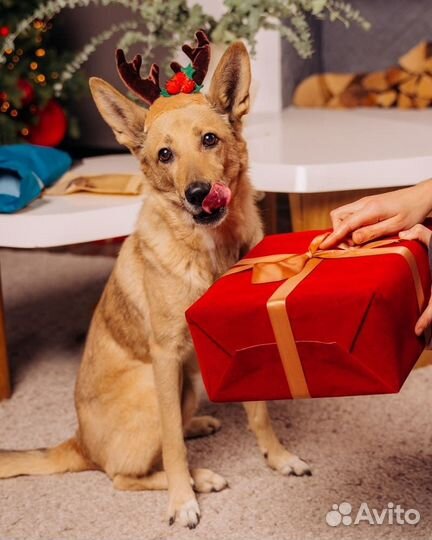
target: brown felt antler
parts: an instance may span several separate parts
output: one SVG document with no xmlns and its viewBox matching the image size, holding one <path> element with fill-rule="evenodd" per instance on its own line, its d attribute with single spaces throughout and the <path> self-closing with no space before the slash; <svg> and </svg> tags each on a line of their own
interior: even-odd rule
<svg viewBox="0 0 432 540">
<path fill-rule="evenodd" d="M 120 76 L 126 86 L 142 99 L 150 106 L 160 95 L 161 90 L 159 84 L 159 68 L 156 64 L 152 64 L 148 77 L 144 79 L 141 77 L 140 72 L 142 61 L 141 55 L 136 55 L 131 63 L 127 61 L 123 50 L 119 49 L 116 52 L 117 68 Z"/>
<path fill-rule="evenodd" d="M 183 52 L 190 58 L 194 72 L 192 78 L 197 85 L 201 85 L 206 75 L 210 60 L 210 43 L 206 33 L 202 30 L 198 30 L 195 35 L 197 44 L 194 48 L 186 44 L 182 47 Z M 172 62 L 171 65 L 172 70 L 176 73 L 182 70 L 182 66 L 176 62 Z"/>
</svg>

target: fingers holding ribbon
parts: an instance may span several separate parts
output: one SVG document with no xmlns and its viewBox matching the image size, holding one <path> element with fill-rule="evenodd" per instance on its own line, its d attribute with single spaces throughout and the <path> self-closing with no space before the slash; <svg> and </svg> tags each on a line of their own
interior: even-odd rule
<svg viewBox="0 0 432 540">
<path fill-rule="evenodd" d="M 432 235 L 432 231 L 423 225 L 417 224 L 409 229 L 400 232 L 399 237 L 404 240 L 418 240 L 425 244 L 425 245 L 429 247 L 431 241 Z"/>
<path fill-rule="evenodd" d="M 427 246 L 429 251 L 429 263 L 432 272 L 432 231 L 423 225 L 418 224 L 407 230 L 400 232 L 399 237 L 403 240 L 418 240 Z M 415 333 L 419 336 L 429 329 L 432 323 L 432 294 L 428 305 L 418 320 L 415 327 Z M 432 343 L 428 343 L 428 348 L 432 349 Z"/>
</svg>

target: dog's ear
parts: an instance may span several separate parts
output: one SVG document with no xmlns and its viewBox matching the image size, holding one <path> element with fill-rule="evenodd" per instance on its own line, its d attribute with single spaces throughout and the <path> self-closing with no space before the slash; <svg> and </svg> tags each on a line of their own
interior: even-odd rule
<svg viewBox="0 0 432 540">
<path fill-rule="evenodd" d="M 100 113 L 103 118 L 112 129 L 119 143 L 128 147 L 134 153 L 139 150 L 144 140 L 144 125 L 147 111 L 130 100 L 125 97 L 104 80 L 95 77 L 91 77 L 89 83 L 93 98 Z"/>
<path fill-rule="evenodd" d="M 224 54 L 218 64 L 212 80 L 208 97 L 210 102 L 220 114 L 227 114 L 232 123 L 238 122 L 244 114 L 248 113 L 250 100 L 249 92 L 251 80 L 251 71 L 249 55 L 245 46 L 240 42 L 236 42 L 229 47 Z"/>
</svg>

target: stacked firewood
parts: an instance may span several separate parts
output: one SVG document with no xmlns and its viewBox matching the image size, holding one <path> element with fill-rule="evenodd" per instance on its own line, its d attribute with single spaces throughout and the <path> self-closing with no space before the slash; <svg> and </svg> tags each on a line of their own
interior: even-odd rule
<svg viewBox="0 0 432 540">
<path fill-rule="evenodd" d="M 382 71 L 377 71 L 366 74 L 349 74 L 329 73 L 313 75 L 304 80 L 297 88 L 293 100 L 294 105 L 302 107 L 348 108 L 361 107 L 381 107 L 386 108 L 395 107 L 403 109 L 424 108 L 432 106 L 432 43 L 422 42 L 400 58 L 397 66 L 391 67 Z"/>
</svg>

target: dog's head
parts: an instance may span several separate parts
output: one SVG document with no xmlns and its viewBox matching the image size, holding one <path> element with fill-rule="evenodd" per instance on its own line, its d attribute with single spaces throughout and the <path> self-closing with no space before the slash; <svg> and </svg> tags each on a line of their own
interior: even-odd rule
<svg viewBox="0 0 432 540">
<path fill-rule="evenodd" d="M 157 95 L 148 109 L 138 106 L 101 79 L 91 77 L 90 86 L 95 102 L 102 116 L 113 130 L 118 142 L 128 147 L 138 159 L 147 180 L 153 190 L 160 193 L 183 213 L 184 218 L 199 225 L 217 226 L 226 218 L 231 198 L 236 196 L 240 179 L 247 166 L 246 146 L 241 136 L 241 118 L 249 110 L 250 63 L 247 51 L 242 43 L 235 43 L 228 48 L 218 64 L 206 96 L 200 93 L 181 93 L 167 97 Z M 151 76 L 142 82 L 154 80 L 152 65 Z M 140 61 L 136 71 L 139 77 Z"/>
</svg>

